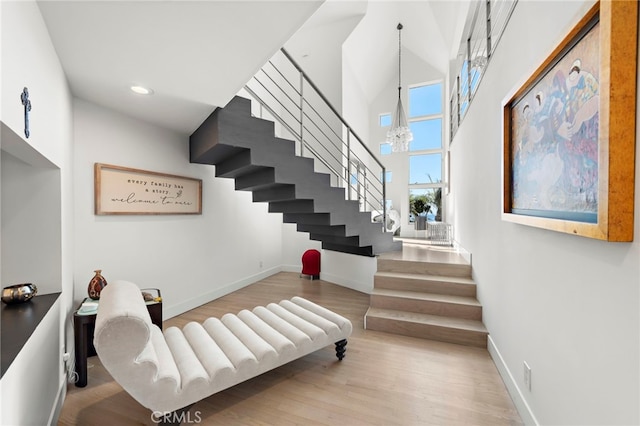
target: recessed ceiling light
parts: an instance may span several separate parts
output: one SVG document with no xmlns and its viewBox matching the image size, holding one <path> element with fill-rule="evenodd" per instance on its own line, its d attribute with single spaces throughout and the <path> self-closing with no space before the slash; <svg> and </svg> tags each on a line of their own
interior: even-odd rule
<svg viewBox="0 0 640 426">
<path fill-rule="evenodd" d="M 153 90 L 142 86 L 134 86 L 136 85 L 130 87 L 130 89 L 135 93 L 142 95 L 149 95 L 153 94 Z"/>
</svg>

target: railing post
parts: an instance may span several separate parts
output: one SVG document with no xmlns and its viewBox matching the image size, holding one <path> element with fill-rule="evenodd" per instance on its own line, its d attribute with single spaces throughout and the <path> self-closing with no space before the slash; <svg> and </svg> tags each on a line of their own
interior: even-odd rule
<svg viewBox="0 0 640 426">
<path fill-rule="evenodd" d="M 302 72 L 299 72 L 300 80 L 300 141 L 301 145 L 300 150 L 300 156 L 304 156 L 304 137 L 303 133 L 304 127 L 303 121 L 304 115 L 303 109 L 304 101 L 304 76 Z"/>
<path fill-rule="evenodd" d="M 346 178 L 347 186 L 348 200 L 352 201 L 351 186 L 351 180 L 352 172 L 351 168 L 352 164 L 351 159 L 351 155 L 350 138 L 351 132 L 349 127 L 346 127 L 347 133 L 347 180 Z"/>
<path fill-rule="evenodd" d="M 491 34 L 492 30 L 491 25 L 491 2 L 492 1 L 488 0 L 486 2 L 486 18 L 487 40 L 487 62 L 490 57 L 491 57 L 492 53 L 492 41 Z"/>
<path fill-rule="evenodd" d="M 383 197 L 381 205 L 382 205 L 383 216 L 382 218 L 383 232 L 386 232 L 386 220 L 387 216 L 386 207 L 386 169 L 383 164 L 382 167 L 382 174 L 381 178 L 382 186 L 382 195 Z"/>
</svg>

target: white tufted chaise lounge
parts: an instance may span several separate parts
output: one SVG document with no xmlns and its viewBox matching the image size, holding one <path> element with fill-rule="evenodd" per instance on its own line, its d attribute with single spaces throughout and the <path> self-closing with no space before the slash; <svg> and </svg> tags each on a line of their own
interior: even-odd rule
<svg viewBox="0 0 640 426">
<path fill-rule="evenodd" d="M 339 360 L 344 356 L 346 338 L 352 333 L 352 325 L 349 320 L 327 309 L 300 297 L 242 311 L 236 315 L 226 314 L 221 319 L 210 318 L 202 323 L 191 322 L 182 329 L 171 327 L 163 332 L 152 323 L 139 289 L 135 284 L 125 281 L 114 281 L 103 289 L 97 315 L 94 339 L 96 351 L 104 367 L 121 386 L 142 405 L 153 411 L 166 413 L 181 409 L 213 394 L 334 343 Z"/>
</svg>

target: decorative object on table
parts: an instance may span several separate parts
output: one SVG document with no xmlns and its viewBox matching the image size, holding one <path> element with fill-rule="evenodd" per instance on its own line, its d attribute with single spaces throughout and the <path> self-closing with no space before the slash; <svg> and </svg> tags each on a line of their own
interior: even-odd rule
<svg viewBox="0 0 640 426">
<path fill-rule="evenodd" d="M 506 97 L 503 103 L 503 220 L 606 241 L 633 241 L 635 161 L 635 132 L 628 130 L 636 128 L 636 94 L 638 2 L 603 1 L 597 2 L 529 78 Z"/>
<path fill-rule="evenodd" d="M 147 289 L 142 289 L 141 292 L 143 299 L 146 303 L 157 303 L 162 301 L 161 293 L 159 289 L 155 288 L 151 288 Z M 155 293 L 155 295 L 153 294 L 151 293 Z"/>
<path fill-rule="evenodd" d="M 88 287 L 88 294 L 91 299 L 96 300 L 100 299 L 100 294 L 102 290 L 107 285 L 107 281 L 101 274 L 101 270 L 95 270 L 95 275 L 91 280 Z"/>
<path fill-rule="evenodd" d="M 403 25 L 399 22 L 397 26 L 398 34 L 398 100 L 391 128 L 387 134 L 387 141 L 391 146 L 393 152 L 406 152 L 409 148 L 409 142 L 413 140 L 413 136 L 408 124 L 401 99 L 401 91 L 402 87 L 401 80 L 401 32 Z"/>
<path fill-rule="evenodd" d="M 4 303 L 8 304 L 12 304 L 23 303 L 28 301 L 32 299 L 37 293 L 37 288 L 34 284 L 30 283 L 24 283 L 8 286 L 3 288 L 1 299 Z"/>
<path fill-rule="evenodd" d="M 97 310 L 99 305 L 99 301 L 97 300 L 89 299 L 85 299 L 82 303 L 80 307 L 77 312 L 78 315 L 92 315 L 97 313 Z"/>
<path fill-rule="evenodd" d="M 150 215 L 173 214 L 202 214 L 202 180 L 193 178 L 104 164 L 95 163 L 94 170 L 95 215 Z"/>
<path fill-rule="evenodd" d="M 29 138 L 30 134 L 29 123 L 29 114 L 32 108 L 31 103 L 29 99 L 29 95 L 28 88 L 24 87 L 23 91 L 21 94 L 21 101 L 24 108 L 24 121 L 25 129 L 24 127 L 25 138 Z"/>
</svg>

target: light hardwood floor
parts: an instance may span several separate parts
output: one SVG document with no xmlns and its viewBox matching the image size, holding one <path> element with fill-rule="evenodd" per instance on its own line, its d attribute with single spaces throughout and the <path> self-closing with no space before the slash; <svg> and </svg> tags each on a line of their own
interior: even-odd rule
<svg viewBox="0 0 640 426">
<path fill-rule="evenodd" d="M 295 273 L 283 272 L 166 321 L 164 327 L 183 326 L 190 321 L 202 321 L 209 317 L 221 315 L 299 295 L 333 310 L 352 320 L 354 331 L 348 342 L 345 360 L 339 363 L 336 358 L 333 345 L 200 401 L 192 407 L 186 419 L 194 423 L 222 425 L 507 425 L 521 425 L 521 420 L 486 349 L 470 347 L 364 330 L 363 317 L 369 305 L 369 295 L 326 282 L 301 278 Z M 96 356 L 89 359 L 88 385 L 83 389 L 70 384 L 58 425 L 152 425 L 151 412 L 132 399 L 105 371 Z"/>
</svg>

